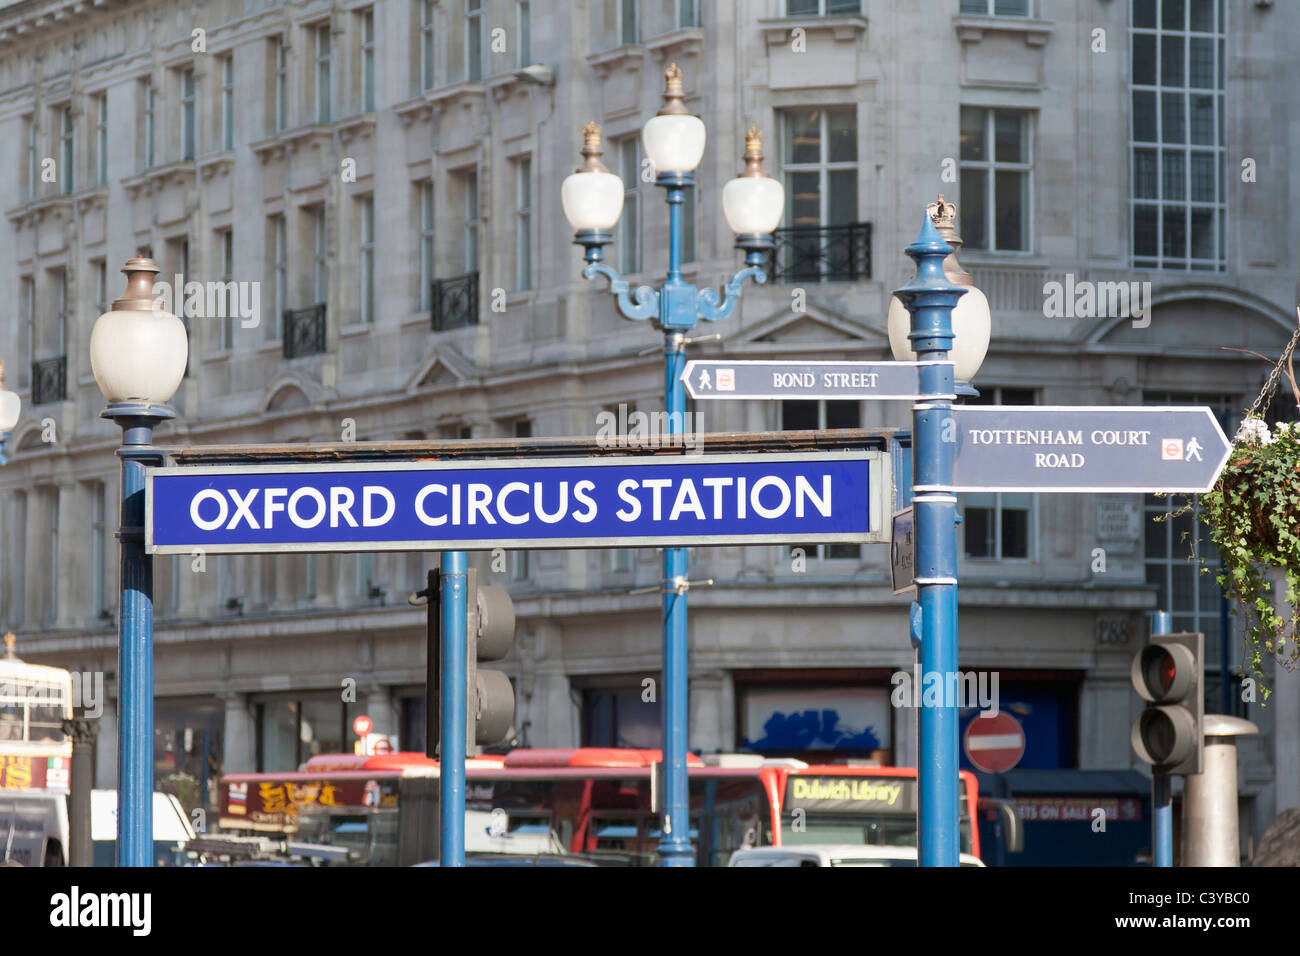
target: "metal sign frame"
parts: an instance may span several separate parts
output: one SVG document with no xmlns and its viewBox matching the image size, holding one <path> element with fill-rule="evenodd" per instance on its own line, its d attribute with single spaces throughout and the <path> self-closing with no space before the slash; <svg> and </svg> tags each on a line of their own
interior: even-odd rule
<svg viewBox="0 0 1300 956">
<path fill-rule="evenodd" d="M 916 554 L 915 525 L 914 509 L 910 505 L 903 509 L 894 511 L 891 517 L 891 536 L 890 540 L 891 556 L 891 587 L 893 595 L 914 594 L 918 591 L 915 582 Z M 911 555 L 912 575 L 907 584 L 901 586 L 894 573 L 899 565 L 895 558 L 895 552 L 902 546 L 894 534 L 898 519 L 905 517 L 912 522 L 911 545 Z"/>
<path fill-rule="evenodd" d="M 870 361 L 856 362 L 769 360 L 744 360 L 692 359 L 687 362 L 680 377 L 689 395 L 696 400 L 878 400 L 912 401 L 921 397 L 919 386 L 919 368 L 930 365 L 952 365 L 952 362 L 925 361 Z M 917 381 L 914 391 L 897 394 L 885 394 L 857 391 L 834 392 L 830 391 L 803 391 L 795 390 L 758 394 L 727 392 L 696 393 L 690 380 L 691 373 L 700 366 L 742 367 L 765 366 L 775 370 L 826 367 L 859 367 L 864 371 L 886 367 L 891 370 L 907 368 L 916 373 Z M 955 394 L 943 397 L 955 399 Z"/>
<path fill-rule="evenodd" d="M 485 551 L 497 548 L 527 550 L 633 548 L 662 546 L 773 545 L 810 543 L 883 543 L 889 541 L 890 529 L 885 520 L 893 490 L 891 457 L 886 450 L 865 449 L 803 453 L 752 453 L 708 455 L 612 455 L 598 458 L 578 457 L 470 460 L 234 465 L 202 465 L 147 468 L 145 479 L 145 545 L 148 554 L 188 554 L 329 553 L 438 551 Z M 438 472 L 552 467 L 574 469 L 661 466 L 675 467 L 704 464 L 802 462 L 830 461 L 866 461 L 868 473 L 870 531 L 821 533 L 670 535 L 601 537 L 593 536 L 559 538 L 425 539 L 394 541 L 346 541 L 315 543 L 298 542 L 160 545 L 154 543 L 155 478 L 171 476 L 352 473 L 363 472 Z"/>
</svg>

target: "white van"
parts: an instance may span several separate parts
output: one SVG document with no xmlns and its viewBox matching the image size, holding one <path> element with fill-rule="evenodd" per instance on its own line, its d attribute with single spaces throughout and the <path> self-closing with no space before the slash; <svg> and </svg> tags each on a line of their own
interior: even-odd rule
<svg viewBox="0 0 1300 956">
<path fill-rule="evenodd" d="M 4 790 L 0 792 L 0 864 L 28 866 L 66 866 L 68 862 L 69 827 L 67 797 L 64 792 Z M 183 865 L 186 861 L 184 847 L 196 835 L 175 795 L 154 792 L 153 797 L 154 865 Z M 115 790 L 92 790 L 91 795 L 92 866 L 111 866 L 115 865 L 117 794 Z"/>
<path fill-rule="evenodd" d="M 903 846 L 846 844 L 809 844 L 778 847 L 764 847 L 741 849 L 734 852 L 728 863 L 728 867 L 917 867 L 917 848 Z M 977 857 L 967 854 L 959 854 L 959 864 L 963 867 L 984 867 Z"/>
</svg>

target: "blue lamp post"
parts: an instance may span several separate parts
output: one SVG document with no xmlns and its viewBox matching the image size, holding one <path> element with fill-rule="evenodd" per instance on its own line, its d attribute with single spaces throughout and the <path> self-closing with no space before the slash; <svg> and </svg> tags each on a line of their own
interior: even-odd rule
<svg viewBox="0 0 1300 956">
<path fill-rule="evenodd" d="M 151 445 L 154 426 L 176 415 L 168 403 L 181 383 L 188 359 L 187 331 L 180 319 L 156 306 L 152 286 L 158 269 L 150 258 L 130 258 L 122 271 L 127 277 L 126 292 L 95 322 L 89 342 L 93 374 L 108 404 L 100 416 L 112 420 L 123 429 L 123 445 L 117 452 L 122 461 L 122 499 L 119 530 L 120 550 L 118 804 L 117 866 L 147 867 L 153 864 L 152 792 L 153 784 L 153 564 L 144 547 L 144 469 L 163 462 L 162 452 Z"/>
<path fill-rule="evenodd" d="M 698 289 L 682 278 L 682 207 L 686 189 L 694 187 L 694 172 L 703 157 L 705 125 L 685 107 L 681 70 L 674 64 L 667 67 L 663 108 L 643 127 L 643 145 L 669 206 L 669 260 L 666 280 L 658 290 L 642 285 L 630 294 L 628 283 L 604 262 L 603 247 L 611 243 L 623 202 L 624 184 L 601 164 L 600 126 L 590 122 L 584 130 L 584 167 L 566 179 L 561 192 L 565 213 L 576 232 L 575 243 L 585 248 L 584 277 L 606 276 L 621 316 L 633 320 L 653 319 L 665 337 L 665 400 L 670 435 L 682 433 L 686 395 L 681 380 L 687 336 L 700 318 L 717 322 L 733 314 L 745 278 L 766 282 L 763 260 L 784 207 L 784 187 L 762 171 L 761 135 L 752 127 L 746 135 L 745 170 L 723 188 L 723 211 L 736 237 L 736 246 L 744 250 L 746 266 L 728 279 L 721 297 L 712 288 Z M 683 548 L 664 549 L 663 613 L 664 625 L 663 737 L 664 789 L 660 851 L 664 866 L 691 866 L 695 864 L 689 836 L 689 803 L 686 759 L 688 744 L 688 706 L 687 550 Z"/>
<path fill-rule="evenodd" d="M 915 279 L 894 292 L 911 316 L 909 341 L 921 364 L 920 395 L 913 412 L 913 505 L 917 546 L 915 577 L 922 621 L 922 637 L 919 652 L 922 679 L 936 673 L 947 689 L 958 666 L 956 497 L 952 490 L 954 446 L 950 407 L 955 396 L 953 311 L 967 290 L 949 280 L 943 265 L 954 250 L 937 232 L 928 209 L 919 235 L 905 252 L 918 263 Z M 918 775 L 919 779 L 919 865 L 924 866 L 958 866 L 960 854 L 958 716 L 956 702 L 945 698 L 940 706 L 922 706 L 919 715 Z"/>
<path fill-rule="evenodd" d="M 7 464 L 6 445 L 11 430 L 16 426 L 21 414 L 21 401 L 18 395 L 4 388 L 4 363 L 0 359 L 0 465 Z"/>
</svg>

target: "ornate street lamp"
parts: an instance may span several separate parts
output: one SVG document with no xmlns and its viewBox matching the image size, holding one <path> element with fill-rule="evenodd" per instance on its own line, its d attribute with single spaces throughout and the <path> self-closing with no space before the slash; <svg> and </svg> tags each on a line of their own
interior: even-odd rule
<svg viewBox="0 0 1300 956">
<path fill-rule="evenodd" d="M 985 358 L 990 341 L 991 315 L 987 299 L 958 261 L 957 253 L 963 242 L 955 230 L 956 204 L 946 201 L 941 193 L 937 200 L 928 204 L 926 208 L 934 223 L 937 233 L 952 249 L 943 262 L 943 274 L 949 282 L 966 290 L 958 301 L 951 318 L 954 339 L 949 357 L 955 364 L 954 374 L 957 394 L 976 394 L 970 384 Z M 896 294 L 891 300 L 888 315 L 888 332 L 894 359 L 901 361 L 914 361 L 917 357 L 910 344 L 911 321 L 909 312 Z"/>
<path fill-rule="evenodd" d="M 129 258 L 122 271 L 127 277 L 126 292 L 96 322 L 91 332 L 90 353 L 93 375 L 108 404 L 100 416 L 114 421 L 123 429 L 123 444 L 117 453 L 122 460 L 122 500 L 119 533 L 121 554 L 119 631 L 118 866 L 152 867 L 153 857 L 152 797 L 153 779 L 153 563 L 144 550 L 144 494 L 146 466 L 162 464 L 163 454 L 151 445 L 154 425 L 176 416 L 169 403 L 183 379 L 188 357 L 188 339 L 182 320 L 157 305 L 152 289 L 158 268 L 150 258 Z"/>
<path fill-rule="evenodd" d="M 575 231 L 575 243 L 584 246 L 584 277 L 606 276 L 622 317 L 634 320 L 652 319 L 665 336 L 665 400 L 670 435 L 682 432 L 685 397 L 681 376 L 685 361 L 683 350 L 699 318 L 718 322 L 733 313 L 745 278 L 766 282 L 763 260 L 784 207 L 784 188 L 762 171 L 761 135 L 754 127 L 746 134 L 745 170 L 723 188 L 723 213 L 745 255 L 746 267 L 730 276 L 721 295 L 711 288 L 700 289 L 683 281 L 681 268 L 682 212 L 685 190 L 694 186 L 694 171 L 702 159 L 706 138 L 705 124 L 685 106 L 681 71 L 674 63 L 666 69 L 664 103 L 658 114 L 646 123 L 642 133 L 643 148 L 656 173 L 656 184 L 665 189 L 669 212 L 669 259 L 666 279 L 658 290 L 642 285 L 629 295 L 629 284 L 604 262 L 603 247 L 611 242 L 623 203 L 623 183 L 600 163 L 600 127 L 591 122 L 584 130 L 584 166 L 565 180 L 561 193 L 565 213 Z M 664 640 L 663 735 L 664 791 L 660 853 L 665 866 L 691 866 L 694 862 L 689 836 L 687 761 L 688 714 L 687 553 L 685 548 L 664 548 Z"/>
<path fill-rule="evenodd" d="M 4 362 L 0 359 L 0 466 L 7 462 L 5 447 L 9 434 L 18 422 L 21 414 L 21 401 L 18 395 L 4 387 Z"/>
</svg>

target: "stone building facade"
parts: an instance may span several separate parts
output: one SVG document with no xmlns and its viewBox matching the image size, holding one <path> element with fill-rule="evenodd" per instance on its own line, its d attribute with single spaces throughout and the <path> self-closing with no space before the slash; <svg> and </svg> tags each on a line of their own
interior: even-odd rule
<svg viewBox="0 0 1300 956">
<path fill-rule="evenodd" d="M 745 128 L 765 131 L 768 170 L 785 181 L 788 203 L 772 282 L 746 288 L 739 308 L 695 356 L 881 359 L 890 356 L 884 318 L 926 203 L 941 192 L 958 201 L 963 260 L 992 305 L 992 347 L 975 382 L 986 402 L 1080 405 L 1210 403 L 1232 424 L 1259 391 L 1267 366 L 1224 345 L 1278 354 L 1295 325 L 1297 102 L 1300 10 L 1239 0 L 1068 2 L 1064 0 L 576 0 L 377 0 L 362 2 L 40 0 L 0 5 L 0 135 L 10 175 L 1 182 L 0 350 L 25 407 L 0 475 L 0 622 L 17 632 L 27 658 L 115 673 L 117 437 L 88 366 L 90 326 L 119 292 L 121 262 L 144 249 L 168 280 L 257 283 L 258 316 L 189 314 L 190 366 L 161 445 L 595 434 L 601 410 L 662 407 L 659 334 L 618 317 L 605 290 L 585 281 L 558 198 L 589 119 L 603 125 L 607 164 L 628 190 L 610 261 L 635 281 L 655 282 L 667 263 L 667 207 L 644 171 L 637 133 L 658 107 L 664 67 L 676 61 L 710 138 L 687 215 L 687 278 L 716 286 L 741 263 L 720 210 L 721 185 L 740 170 Z M 1157 605 L 1173 610 L 1175 627 L 1207 631 L 1210 709 L 1218 711 L 1226 666 L 1229 705 L 1265 731 L 1243 745 L 1243 849 L 1280 808 L 1300 802 L 1294 735 L 1273 733 L 1273 708 L 1244 707 L 1235 692 L 1240 650 L 1217 588 L 1186 561 L 1177 528 L 1151 520 L 1165 505 L 1139 496 L 984 496 L 963 501 L 961 667 L 1000 673 L 1003 701 L 1018 701 L 1032 744 L 1027 766 L 1064 772 L 1135 769 L 1127 734 L 1138 707 L 1127 670 Z M 423 747 L 424 612 L 406 604 L 436 554 L 169 557 L 156 562 L 158 770 L 240 770 L 292 768 L 312 752 L 349 746 L 351 717 L 364 712 L 406 747 Z M 691 575 L 716 582 L 691 594 L 691 743 L 698 750 L 841 751 L 913 763 L 915 711 L 889 708 L 890 674 L 912 668 L 906 598 L 891 595 L 885 548 L 813 545 L 802 556 L 777 547 L 696 549 Z M 660 667 L 659 600 L 660 556 L 638 550 L 479 554 L 472 560 L 517 603 L 518 738 L 525 746 L 656 745 L 658 710 L 641 692 Z M 736 403 L 699 408 L 707 431 L 908 424 L 905 403 Z M 1113 281 L 1143 297 L 1140 315 L 1105 293 L 1091 303 L 1065 292 Z M 111 710 L 100 738 L 99 785 L 112 784 L 115 746 Z M 805 733 L 784 720 L 832 711 L 839 717 Z"/>
</svg>

